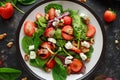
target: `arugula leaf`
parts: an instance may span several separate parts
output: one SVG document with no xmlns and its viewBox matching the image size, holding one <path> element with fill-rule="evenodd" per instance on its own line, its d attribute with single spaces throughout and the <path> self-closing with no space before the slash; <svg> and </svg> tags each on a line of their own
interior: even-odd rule
<svg viewBox="0 0 120 80">
<path fill-rule="evenodd" d="M 56 43 L 56 45 L 60 47 L 64 47 L 64 46 L 66 42 L 65 40 L 59 39 L 58 39 Z"/>
<path fill-rule="evenodd" d="M 90 46 L 90 51 L 86 53 L 87 58 L 91 58 L 92 54 L 94 50 L 93 46 Z"/>
<path fill-rule="evenodd" d="M 36 2 L 36 0 L 18 0 L 19 3 L 23 5 L 30 5 Z"/>
<path fill-rule="evenodd" d="M 21 71 L 16 69 L 10 68 L 0 68 L 0 79 L 5 80 L 15 80 L 21 75 Z"/>
<path fill-rule="evenodd" d="M 45 13 L 49 13 L 47 12 L 51 9 L 49 8 L 54 8 L 61 11 L 62 12 L 63 12 L 63 8 L 62 5 L 54 3 L 51 3 L 46 6 L 45 7 Z"/>
<path fill-rule="evenodd" d="M 58 62 L 58 64 L 57 62 L 55 66 L 52 70 L 52 73 L 54 80 L 66 80 L 67 76 L 67 72 L 65 67 L 62 65 L 60 65 L 62 64 Z"/>
<path fill-rule="evenodd" d="M 56 57 L 53 59 L 55 60 L 57 64 L 62 65 L 62 63 L 60 59 Z"/>
<path fill-rule="evenodd" d="M 35 67 L 42 68 L 44 67 L 48 59 L 46 59 L 44 60 L 38 57 L 35 58 L 37 59 L 31 59 L 30 61 L 30 65 Z"/>
<path fill-rule="evenodd" d="M 41 46 L 42 40 L 40 38 L 40 37 L 44 32 L 44 30 L 40 29 L 38 29 L 35 33 L 33 37 L 33 43 L 35 46 L 35 50 L 37 50 L 39 46 L 40 44 Z"/>
<path fill-rule="evenodd" d="M 33 37 L 24 36 L 22 40 L 22 47 L 25 53 L 29 54 L 29 46 L 34 44 L 32 38 Z"/>
</svg>

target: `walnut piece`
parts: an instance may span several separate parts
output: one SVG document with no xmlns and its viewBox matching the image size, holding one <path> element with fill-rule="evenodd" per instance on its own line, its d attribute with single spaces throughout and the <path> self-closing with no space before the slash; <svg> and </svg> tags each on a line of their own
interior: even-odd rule
<svg viewBox="0 0 120 80">
<path fill-rule="evenodd" d="M 4 34 L 0 34 L 0 40 L 3 40 L 7 35 L 7 33 L 2 33 Z"/>
<path fill-rule="evenodd" d="M 27 54 L 24 55 L 24 60 L 27 61 L 29 60 L 29 55 Z"/>
<path fill-rule="evenodd" d="M 13 46 L 13 42 L 8 42 L 7 47 L 10 48 Z"/>
<path fill-rule="evenodd" d="M 27 77 L 25 77 L 20 80 L 28 80 Z"/>
</svg>

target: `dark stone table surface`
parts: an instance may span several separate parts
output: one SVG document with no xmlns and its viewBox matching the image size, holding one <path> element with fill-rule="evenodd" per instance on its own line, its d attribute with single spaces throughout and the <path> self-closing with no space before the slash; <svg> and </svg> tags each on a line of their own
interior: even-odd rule
<svg viewBox="0 0 120 80">
<path fill-rule="evenodd" d="M 85 4 L 89 6 L 99 17 L 103 23 L 105 30 L 106 41 L 105 45 L 106 49 L 105 50 L 105 54 L 101 62 L 100 63 L 99 67 L 96 69 L 94 74 L 90 76 L 90 78 L 86 80 L 93 80 L 94 77 L 98 75 L 104 74 L 108 76 L 113 77 L 117 80 L 120 80 L 120 49 L 120 44 L 115 45 L 115 39 L 120 40 L 120 4 L 119 4 L 120 2 L 108 2 L 109 0 L 87 0 L 87 2 Z M 16 49 L 16 31 L 18 27 L 18 25 L 24 14 L 22 14 L 16 10 L 15 10 L 14 14 L 12 18 L 8 20 L 4 20 L 0 18 L 0 34 L 5 33 L 7 33 L 7 37 L 4 40 L 0 41 L 0 59 L 2 59 L 3 63 L 3 67 L 9 67 L 16 68 L 22 70 L 22 74 L 18 80 L 20 80 L 24 77 L 27 77 L 28 79 L 29 80 L 36 80 L 33 76 L 29 75 L 29 74 L 23 67 L 19 61 L 17 56 L 18 54 L 17 50 Z M 111 8 L 116 11 L 117 15 L 117 19 L 114 22 L 110 23 L 106 23 L 103 19 L 103 14 L 106 9 L 109 9 L 107 8 Z M 29 6 L 23 6 L 19 4 L 17 6 L 22 9 L 22 10 L 26 12 L 32 7 L 36 4 L 40 2 L 41 2 L 41 0 L 37 0 L 37 2 L 36 3 Z M 7 47 L 6 44 L 11 41 L 15 42 L 14 43 L 12 47 L 10 48 Z M 114 0 L 110 0 L 112 1 L 114 1 Z M 1 1 L 3 0 L 0 0 Z"/>
</svg>

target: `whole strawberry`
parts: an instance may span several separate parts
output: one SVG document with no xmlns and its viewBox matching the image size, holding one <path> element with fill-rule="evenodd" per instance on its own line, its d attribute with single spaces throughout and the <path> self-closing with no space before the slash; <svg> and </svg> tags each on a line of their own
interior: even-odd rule
<svg viewBox="0 0 120 80">
<path fill-rule="evenodd" d="M 104 13 L 104 20 L 107 22 L 113 22 L 116 18 L 116 13 L 110 9 L 108 11 L 107 9 Z"/>
<path fill-rule="evenodd" d="M 7 19 L 11 18 L 14 13 L 14 8 L 12 4 L 13 3 L 8 2 L 6 3 L 1 3 L 0 10 L 0 15 L 3 19 Z"/>
</svg>

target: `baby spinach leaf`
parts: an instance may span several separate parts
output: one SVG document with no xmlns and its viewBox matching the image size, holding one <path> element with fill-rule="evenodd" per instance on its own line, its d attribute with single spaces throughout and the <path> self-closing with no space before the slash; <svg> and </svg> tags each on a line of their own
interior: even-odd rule
<svg viewBox="0 0 120 80">
<path fill-rule="evenodd" d="M 60 47 L 64 47 L 64 46 L 66 42 L 65 40 L 59 39 L 58 38 L 56 45 Z"/>
<path fill-rule="evenodd" d="M 63 8 L 62 5 L 54 3 L 51 3 L 46 6 L 45 7 L 45 13 L 49 13 L 47 12 L 51 9 L 49 8 L 54 8 L 61 11 L 62 12 L 63 12 Z"/>
<path fill-rule="evenodd" d="M 64 66 L 62 65 L 58 62 L 58 64 L 57 62 L 55 66 L 52 70 L 52 73 L 54 80 L 66 80 L 67 76 L 67 72 Z"/>
<path fill-rule="evenodd" d="M 47 61 L 47 59 L 44 60 L 38 57 L 35 58 L 37 59 L 31 59 L 30 61 L 30 65 L 35 67 L 42 68 L 44 67 Z"/>
<path fill-rule="evenodd" d="M 56 31 L 55 29 L 54 38 L 58 39 L 62 39 L 61 30 L 62 29 L 57 29 Z"/>
<path fill-rule="evenodd" d="M 36 2 L 36 0 L 18 0 L 19 3 L 23 5 L 30 5 Z"/>
<path fill-rule="evenodd" d="M 86 53 L 87 57 L 90 58 L 91 58 L 92 54 L 94 50 L 93 46 L 90 46 L 90 48 L 89 52 Z"/>
<path fill-rule="evenodd" d="M 21 75 L 21 71 L 16 69 L 10 68 L 0 68 L 0 79 L 5 80 L 15 80 Z"/>
<path fill-rule="evenodd" d="M 29 46 L 34 44 L 33 43 L 32 37 L 24 36 L 22 40 L 22 47 L 25 52 L 25 53 L 29 54 Z"/>
<path fill-rule="evenodd" d="M 36 51 L 42 42 L 42 39 L 41 41 L 40 37 L 44 32 L 44 30 L 40 29 L 38 29 L 35 33 L 33 37 L 33 44 L 35 45 L 35 49 Z"/>
</svg>

